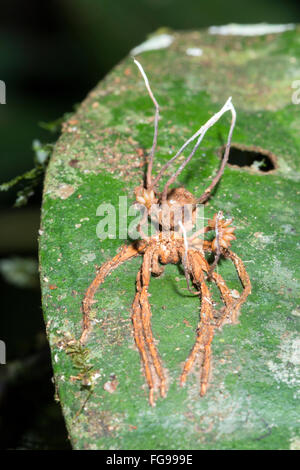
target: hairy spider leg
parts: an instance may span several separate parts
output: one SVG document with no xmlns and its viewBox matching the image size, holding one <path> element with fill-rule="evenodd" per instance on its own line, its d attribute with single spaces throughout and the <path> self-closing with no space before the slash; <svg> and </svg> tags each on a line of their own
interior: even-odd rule
<svg viewBox="0 0 300 470">
<path fill-rule="evenodd" d="M 94 297 L 96 291 L 100 284 L 103 283 L 107 275 L 109 274 L 121 264 L 130 259 L 139 255 L 140 254 L 140 250 L 132 244 L 123 246 L 120 252 L 113 258 L 104 263 L 99 269 L 94 279 L 88 288 L 86 292 L 82 303 L 83 319 L 83 328 L 80 340 L 81 345 L 85 343 L 89 334 L 91 330 L 91 308 L 94 302 L 95 302 Z"/>
<path fill-rule="evenodd" d="M 225 305 L 225 308 L 220 318 L 217 319 L 216 326 L 220 327 L 225 320 L 229 312 L 231 312 L 234 301 L 230 291 L 221 275 L 215 272 L 213 272 L 211 276 L 213 280 L 217 286 L 220 292 Z M 203 257 L 199 251 L 195 256 L 203 271 L 205 271 L 208 275 L 210 268 L 210 266 L 204 256 Z"/>
<path fill-rule="evenodd" d="M 164 266 L 162 266 L 159 262 L 159 249 L 155 249 L 153 253 L 151 269 L 152 274 L 153 274 L 158 277 L 164 272 Z"/>
<path fill-rule="evenodd" d="M 200 394 L 201 396 L 205 395 L 208 383 L 210 367 L 211 351 L 211 344 L 214 333 L 213 318 L 212 301 L 210 292 L 205 282 L 203 271 L 201 266 L 194 254 L 200 254 L 195 250 L 189 250 L 188 255 L 191 275 L 194 283 L 201 290 L 201 306 L 200 321 L 198 325 L 196 341 L 185 363 L 180 379 L 180 385 L 183 386 L 185 384 L 187 376 L 191 369 L 199 353 L 203 351 L 202 370 L 200 380 Z"/>
<path fill-rule="evenodd" d="M 227 250 L 223 250 L 222 254 L 223 254 L 225 258 L 230 258 L 233 262 L 236 268 L 239 277 L 243 285 L 244 289 L 239 298 L 235 302 L 233 306 L 232 319 L 233 324 L 237 321 L 237 317 L 241 306 L 246 300 L 248 296 L 251 292 L 251 282 L 243 263 L 241 259 L 235 253 L 228 249 Z"/>
<path fill-rule="evenodd" d="M 132 307 L 132 315 L 131 317 L 133 325 L 134 337 L 135 341 L 140 353 L 145 372 L 146 379 L 149 389 L 149 402 L 151 406 L 154 406 L 154 385 L 150 362 L 148 357 L 147 350 L 143 333 L 142 316 L 141 312 L 140 297 L 141 276 L 141 270 L 139 270 L 136 281 L 138 291 L 136 293 Z"/>
<path fill-rule="evenodd" d="M 228 249 L 222 249 L 222 255 L 226 258 L 228 258 L 232 260 L 238 273 L 238 275 L 242 283 L 244 289 L 240 296 L 237 300 L 233 299 L 232 295 L 223 278 L 218 274 L 214 272 L 212 273 L 212 277 L 220 291 L 225 304 L 226 308 L 221 318 L 217 323 L 218 327 L 222 325 L 228 314 L 230 314 L 232 323 L 235 323 L 241 306 L 246 300 L 248 296 L 251 292 L 251 282 L 243 263 L 241 259 L 235 253 Z M 211 242 L 205 241 L 203 245 L 204 251 L 211 251 Z M 209 270 L 209 266 L 205 258 L 204 260 Z M 207 269 L 203 264 L 203 268 L 207 273 Z"/>
<path fill-rule="evenodd" d="M 152 331 L 151 326 L 151 310 L 150 305 L 148 299 L 148 288 L 150 283 L 151 271 L 151 264 L 153 253 L 158 248 L 154 249 L 155 250 L 150 249 L 145 252 L 144 258 L 142 266 L 142 282 L 141 295 L 140 299 L 142 310 L 142 317 L 143 327 L 147 345 L 150 352 L 153 363 L 157 374 L 160 380 L 160 388 L 161 396 L 164 397 L 166 390 L 166 382 L 163 371 L 161 360 L 158 353 L 157 349 L 155 345 Z"/>
<path fill-rule="evenodd" d="M 161 361 L 155 344 L 151 327 L 151 310 L 148 298 L 148 289 L 150 282 L 152 260 L 154 253 L 159 249 L 150 246 L 145 252 L 142 266 L 138 274 L 136 287 L 137 291 L 133 306 L 133 315 L 135 336 L 138 340 L 136 343 L 140 352 L 145 368 L 145 373 L 148 384 L 150 390 L 149 395 L 149 401 L 152 406 L 154 405 L 154 388 L 153 377 L 151 371 L 151 366 L 152 364 L 160 381 L 160 392 L 162 397 L 164 397 L 166 393 L 166 382 Z M 138 319 L 140 316 L 140 322 Z"/>
<path fill-rule="evenodd" d="M 221 316 L 217 319 L 216 324 L 217 327 L 221 327 L 228 315 L 228 313 L 232 313 L 232 309 L 234 302 L 234 300 L 231 294 L 230 290 L 227 286 L 222 276 L 215 272 L 212 273 L 212 278 L 215 283 L 217 286 L 220 292 L 225 305 L 225 307 L 222 312 Z"/>
</svg>

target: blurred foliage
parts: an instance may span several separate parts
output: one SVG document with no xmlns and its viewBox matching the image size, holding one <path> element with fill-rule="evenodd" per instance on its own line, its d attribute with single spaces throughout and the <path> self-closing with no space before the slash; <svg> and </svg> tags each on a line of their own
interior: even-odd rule
<svg viewBox="0 0 300 470">
<path fill-rule="evenodd" d="M 40 196 L 36 186 L 30 188 L 30 184 L 42 180 L 44 172 L 43 164 L 32 169 L 32 140 L 48 143 L 50 130 L 54 142 L 60 121 L 55 119 L 72 108 L 74 102 L 80 102 L 102 77 L 135 46 L 140 43 L 153 31 L 163 26 L 175 29 L 196 29 L 210 25 L 232 22 L 300 22 L 300 8 L 297 0 L 254 0 L 243 5 L 237 0 L 207 2 L 198 0 L 113 0 L 51 0 L 47 2 L 10 0 L 1 4 L 0 33 L 1 79 L 7 84 L 7 104 L 0 106 L 0 139 L 1 143 L 0 182 L 12 180 L 17 184 L 27 187 L 19 202 L 26 201 L 34 189 L 38 193 L 31 197 L 29 204 L 39 212 Z M 6 399 L 0 400 L 2 416 L 0 431 L 6 439 L 0 441 L 3 446 L 27 448 L 58 448 L 66 446 L 66 438 L 58 407 L 52 401 L 53 389 L 50 382 L 51 372 L 49 358 L 47 364 L 48 372 L 31 381 L 21 376 L 18 384 L 14 382 L 7 388 Z M 8 355 L 10 361 L 32 354 L 37 350 L 36 335 L 44 331 L 40 308 L 40 297 L 37 289 L 24 289 L 11 285 L 0 277 L 0 294 L 2 298 L 1 335 L 9 344 Z M 21 209 L 4 221 L 12 226 L 9 234 L 16 232 L 9 246 L 9 252 L 35 256 L 35 251 L 26 252 L 29 238 L 35 239 L 37 235 L 33 218 L 29 216 L 21 231 L 18 220 L 28 215 L 25 209 Z M 0 208 L 11 207 L 15 199 L 14 191 L 1 191 L 0 196 Z M 42 161 L 46 154 L 41 147 L 38 151 Z M 0 235 L 4 236 L 4 224 L 2 218 Z M 26 172 L 23 179 L 15 176 Z M 36 128 L 39 121 L 42 125 Z"/>
<path fill-rule="evenodd" d="M 0 259 L 0 272 L 4 278 L 7 282 L 19 287 L 26 288 L 39 287 L 38 272 L 38 265 L 37 260 L 33 258 L 29 258 L 13 257 L 14 258 Z"/>
<path fill-rule="evenodd" d="M 29 198 L 33 196 L 36 188 L 42 182 L 43 176 L 54 144 L 41 144 L 41 142 L 37 140 L 33 140 L 33 149 L 35 153 L 34 161 L 35 167 L 21 175 L 17 176 L 8 182 L 0 184 L 0 191 L 7 191 L 20 183 L 23 183 L 23 188 L 17 192 L 17 198 L 14 205 L 16 207 L 20 207 L 27 204 Z"/>
</svg>

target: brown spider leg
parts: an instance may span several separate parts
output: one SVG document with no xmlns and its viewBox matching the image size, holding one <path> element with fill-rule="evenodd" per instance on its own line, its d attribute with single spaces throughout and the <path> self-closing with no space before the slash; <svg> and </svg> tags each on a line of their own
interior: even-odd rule
<svg viewBox="0 0 300 470">
<path fill-rule="evenodd" d="M 80 343 L 83 344 L 86 342 L 87 337 L 91 330 L 91 317 L 90 315 L 91 307 L 94 302 L 94 296 L 96 291 L 99 286 L 105 279 L 107 275 L 121 264 L 130 259 L 139 255 L 140 254 L 139 249 L 133 245 L 125 246 L 121 250 L 115 257 L 108 261 L 103 264 L 98 271 L 94 279 L 88 288 L 86 292 L 82 303 L 83 317 L 83 328 L 82 333 L 80 339 Z"/>
<path fill-rule="evenodd" d="M 211 244 L 212 246 L 212 242 L 211 241 L 203 240 L 203 244 L 202 246 L 204 251 L 212 251 Z"/>
<path fill-rule="evenodd" d="M 220 319 L 218 319 L 216 326 L 220 327 L 227 315 L 229 310 L 231 312 L 231 308 L 234 302 L 230 290 L 227 286 L 222 276 L 214 271 L 212 274 L 212 278 L 218 288 L 220 292 L 226 308 L 223 314 Z M 202 256 L 200 252 L 197 253 L 198 258 L 197 258 L 202 270 L 209 274 L 210 267 L 206 259 Z M 203 247 L 203 251 L 211 251 L 211 242 L 204 240 Z"/>
<path fill-rule="evenodd" d="M 248 296 L 251 292 L 251 284 L 250 279 L 242 261 L 235 253 L 228 249 L 227 250 L 223 250 L 222 254 L 223 254 L 225 258 L 230 258 L 233 262 L 235 266 L 238 273 L 240 279 L 243 285 L 244 289 L 239 298 L 234 302 L 232 316 L 232 322 L 236 322 L 240 307 L 246 300 Z"/>
<path fill-rule="evenodd" d="M 185 363 L 180 379 L 180 386 L 184 385 L 186 381 L 186 378 L 192 367 L 196 359 L 198 354 L 204 346 L 204 355 L 202 365 L 200 394 L 201 396 L 205 395 L 207 387 L 210 368 L 211 350 L 211 344 L 214 334 L 213 319 L 212 302 L 210 292 L 205 282 L 201 264 L 197 260 L 197 256 L 201 256 L 197 251 L 191 250 L 189 252 L 189 259 L 191 267 L 191 272 L 195 284 L 201 289 L 201 308 L 200 321 L 198 325 L 196 341 Z"/>
<path fill-rule="evenodd" d="M 136 293 L 132 308 L 132 320 L 134 332 L 134 337 L 135 341 L 140 353 L 142 360 L 149 389 L 149 402 L 151 406 L 154 406 L 154 385 L 150 362 L 148 357 L 147 350 L 143 333 L 142 317 L 140 301 L 141 279 L 141 269 L 138 273 L 136 281 L 137 285 L 137 293 Z"/>
<path fill-rule="evenodd" d="M 223 300 L 225 304 L 225 308 L 220 317 L 220 318 L 217 319 L 216 324 L 217 328 L 221 327 L 227 317 L 228 313 L 231 313 L 234 303 L 230 290 L 227 286 L 222 276 L 215 272 L 212 273 L 212 278 L 215 283 L 217 286 L 221 294 Z"/>
<path fill-rule="evenodd" d="M 215 272 L 212 273 L 212 278 L 219 290 L 226 307 L 226 309 L 220 320 L 218 320 L 217 325 L 219 327 L 226 317 L 230 308 L 234 302 L 230 291 L 221 275 Z M 204 256 L 200 255 L 202 254 L 198 252 L 194 256 L 196 257 L 199 264 L 202 270 L 209 274 L 210 266 Z M 206 251 L 208 247 L 207 244 L 212 242 L 206 242 L 205 240 L 204 249 Z"/>
<path fill-rule="evenodd" d="M 149 401 L 152 407 L 154 404 L 154 384 L 152 370 L 152 366 L 160 380 L 160 392 L 162 397 L 164 397 L 166 390 L 165 379 L 161 362 L 159 355 L 155 346 L 150 321 L 151 315 L 151 311 L 148 299 L 148 294 L 147 290 L 149 285 L 151 272 L 150 269 L 150 264 L 152 260 L 153 252 L 152 248 L 146 251 L 142 266 L 137 276 L 137 292 L 133 304 L 132 318 L 134 329 L 134 337 L 141 356 L 145 371 L 145 374 L 149 389 Z"/>
<path fill-rule="evenodd" d="M 214 271 L 211 276 L 213 280 L 217 286 L 220 292 L 225 305 L 225 308 L 221 316 L 217 319 L 216 326 L 218 328 L 222 325 L 226 318 L 229 312 L 231 313 L 234 302 L 230 290 L 227 286 L 222 276 Z M 202 256 L 198 256 L 199 262 L 203 264 L 201 264 L 203 270 L 208 274 L 209 274 L 210 267 L 206 259 Z"/>
<path fill-rule="evenodd" d="M 223 248 L 222 255 L 226 258 L 230 258 L 233 262 L 237 270 L 240 279 L 244 287 L 244 290 L 241 295 L 239 299 L 235 300 L 232 297 L 231 293 L 224 280 L 220 275 L 214 272 L 212 277 L 220 291 L 223 299 L 226 306 L 224 313 L 217 323 L 217 326 L 220 327 L 226 318 L 228 314 L 231 314 L 231 319 L 232 323 L 236 322 L 238 313 L 241 306 L 246 300 L 248 296 L 251 292 L 251 284 L 250 279 L 247 273 L 243 263 L 241 259 L 234 253 L 230 249 L 224 250 Z M 204 251 L 211 251 L 211 242 L 205 240 L 203 247 Z M 207 261 L 204 262 L 208 265 Z M 205 268 L 202 269 L 206 270 Z"/>
<path fill-rule="evenodd" d="M 160 392 L 162 397 L 164 397 L 166 392 L 166 380 L 163 371 L 162 363 L 155 345 L 152 331 L 151 326 L 151 310 L 150 305 L 148 299 L 148 287 L 150 282 L 151 270 L 151 264 L 154 251 L 151 247 L 149 250 L 146 250 L 143 261 L 141 272 L 142 275 L 141 280 L 141 286 L 137 285 L 138 290 L 140 287 L 140 303 L 142 311 L 141 315 L 145 339 L 156 373 L 160 380 Z"/>
</svg>

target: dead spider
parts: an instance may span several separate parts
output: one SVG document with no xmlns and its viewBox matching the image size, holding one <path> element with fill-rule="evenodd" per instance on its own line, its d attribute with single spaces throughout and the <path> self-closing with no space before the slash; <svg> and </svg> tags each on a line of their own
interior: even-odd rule
<svg viewBox="0 0 300 470">
<path fill-rule="evenodd" d="M 185 363 L 180 379 L 180 384 L 184 386 L 187 376 L 199 355 L 201 358 L 200 395 L 204 395 L 207 389 L 210 369 L 211 347 L 215 328 L 221 327 L 225 320 L 229 318 L 232 323 L 236 322 L 239 310 L 251 291 L 251 283 L 242 261 L 230 248 L 231 241 L 235 239 L 234 229 L 231 225 L 232 220 L 225 220 L 221 211 L 214 215 L 205 227 L 188 237 L 187 233 L 194 225 L 197 203 L 204 204 L 221 178 L 228 159 L 231 140 L 236 118 L 234 107 L 230 97 L 221 110 L 212 117 L 189 139 L 185 142 L 175 155 L 161 169 L 155 179 L 152 175 L 153 161 L 157 143 L 159 112 L 159 106 L 152 92 L 146 75 L 140 63 L 134 60 L 142 75 L 147 89 L 155 107 L 154 132 L 153 143 L 149 159 L 145 183 L 135 189 L 136 201 L 145 207 L 144 214 L 138 226 L 141 238 L 128 246 L 123 246 L 119 253 L 100 267 L 95 278 L 87 290 L 83 302 L 83 329 L 80 342 L 84 344 L 91 329 L 91 308 L 97 288 L 113 270 L 126 261 L 139 255 L 143 255 L 143 262 L 136 279 L 136 293 L 132 308 L 132 319 L 135 341 L 140 354 L 149 388 L 149 401 L 152 407 L 155 403 L 154 393 L 158 387 L 163 398 L 166 394 L 166 379 L 161 359 L 158 353 L 150 324 L 151 312 L 148 296 L 148 290 L 151 274 L 161 275 L 164 269 L 163 265 L 170 263 L 183 265 L 187 281 L 191 279 L 201 299 L 201 312 L 194 345 Z M 231 111 L 232 119 L 224 154 L 219 170 L 209 186 L 198 199 L 183 187 L 168 189 L 194 155 L 208 129 L 216 123 L 226 111 Z M 221 256 L 231 259 L 234 264 L 243 286 L 243 290 L 237 299 L 236 292 L 232 293 L 221 276 L 214 270 Z M 161 192 L 156 188 L 164 172 L 195 138 L 197 141 L 191 153 L 168 180 Z M 206 282 L 207 279 L 213 281 L 219 289 L 224 305 L 216 319 L 210 291 Z M 190 215 L 177 222 L 173 216 L 169 217 L 169 227 L 166 220 L 175 205 L 182 212 L 187 204 L 193 206 Z M 144 234 L 143 227 L 148 219 L 157 226 L 157 232 L 149 237 Z M 211 241 L 201 239 L 198 235 L 215 230 L 215 238 Z M 214 254 L 214 262 L 210 265 L 205 257 L 206 251 Z M 154 206 L 159 210 L 153 211 Z"/>
</svg>

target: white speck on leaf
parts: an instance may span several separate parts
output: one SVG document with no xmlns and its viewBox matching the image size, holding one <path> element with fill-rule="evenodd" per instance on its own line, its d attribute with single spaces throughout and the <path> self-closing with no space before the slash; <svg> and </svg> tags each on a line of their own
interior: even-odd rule
<svg viewBox="0 0 300 470">
<path fill-rule="evenodd" d="M 209 29 L 209 34 L 228 35 L 253 36 L 264 35 L 268 34 L 281 33 L 285 31 L 296 29 L 294 23 L 284 24 L 269 24 L 265 23 L 251 24 L 239 24 L 231 23 L 231 24 L 219 26 L 211 26 Z"/>
<path fill-rule="evenodd" d="M 133 56 L 136 55 L 141 54 L 142 52 L 161 49 L 166 48 L 170 46 L 174 40 L 174 37 L 168 34 L 159 34 L 161 35 L 154 36 L 144 42 L 130 51 Z"/>
<path fill-rule="evenodd" d="M 198 57 L 202 56 L 203 52 L 203 50 L 199 48 L 193 47 L 195 48 L 189 48 L 186 50 L 186 54 L 190 56 Z"/>
</svg>

